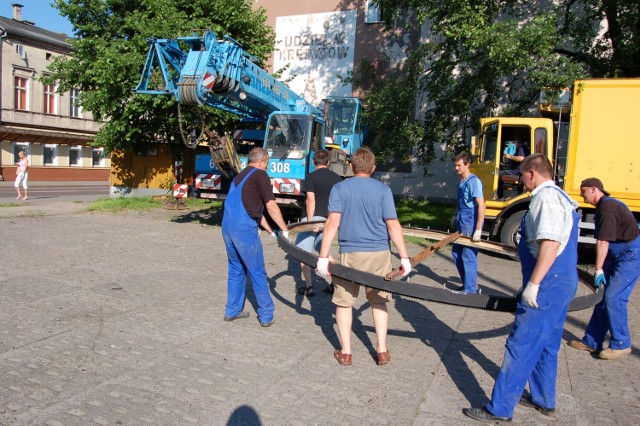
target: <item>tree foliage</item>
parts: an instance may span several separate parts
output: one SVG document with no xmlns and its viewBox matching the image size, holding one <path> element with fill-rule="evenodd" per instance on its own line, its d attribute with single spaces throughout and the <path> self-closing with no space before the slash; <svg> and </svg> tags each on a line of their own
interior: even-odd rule
<svg viewBox="0 0 640 426">
<path fill-rule="evenodd" d="M 368 119 L 375 137 L 374 149 L 385 156 L 406 157 L 412 153 L 426 167 L 436 158 L 435 144 L 442 144 L 448 154 L 462 150 L 470 134 L 478 130 L 479 118 L 500 115 L 519 116 L 531 113 L 543 87 L 570 87 L 575 79 L 587 77 L 638 76 L 638 47 L 639 25 L 638 2 L 629 0 L 566 0 L 553 7 L 540 8 L 539 3 L 519 0 L 379 0 L 388 27 L 400 16 L 414 16 L 417 22 L 425 25 L 430 33 L 425 42 L 412 53 L 399 78 L 389 82 L 373 77 L 372 87 L 366 94 Z M 353 74 L 353 81 L 356 85 L 366 78 L 367 64 L 363 64 Z M 608 24 L 608 32 L 601 31 L 602 22 Z M 389 112 L 400 101 L 402 107 Z M 421 120 L 414 121 L 416 110 Z"/>
<path fill-rule="evenodd" d="M 207 28 L 212 30 L 220 37 L 226 33 L 241 43 L 246 50 L 261 60 L 265 60 L 271 52 L 273 44 L 272 30 L 265 25 L 266 17 L 263 9 L 253 11 L 249 0 L 55 0 L 56 6 L 62 15 L 67 17 L 74 27 L 75 38 L 70 40 L 73 48 L 73 57 L 57 57 L 48 69 L 53 73 L 47 79 L 58 82 L 60 92 L 76 88 L 81 89 L 80 104 L 84 110 L 92 112 L 95 119 L 105 122 L 94 142 L 111 150 L 116 149 L 140 151 L 147 144 L 161 137 L 167 142 L 182 143 L 178 122 L 177 105 L 172 96 L 133 95 L 132 91 L 139 81 L 148 49 L 147 37 L 168 38 L 192 35 L 194 31 L 200 36 Z M 214 127 L 221 128 L 236 119 L 232 115 L 202 107 Z"/>
</svg>

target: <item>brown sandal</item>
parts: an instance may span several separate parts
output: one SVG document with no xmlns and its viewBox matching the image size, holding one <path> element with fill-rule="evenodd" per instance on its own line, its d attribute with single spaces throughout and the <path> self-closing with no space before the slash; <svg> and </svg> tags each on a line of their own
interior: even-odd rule
<svg viewBox="0 0 640 426">
<path fill-rule="evenodd" d="M 389 363 L 390 361 L 390 353 L 391 352 L 387 351 L 382 353 L 377 353 L 378 366 L 379 365 L 384 365 Z"/>
<path fill-rule="evenodd" d="M 334 351 L 334 355 L 335 359 L 339 362 L 340 365 L 352 365 L 352 354 L 343 354 L 340 349 Z"/>
</svg>

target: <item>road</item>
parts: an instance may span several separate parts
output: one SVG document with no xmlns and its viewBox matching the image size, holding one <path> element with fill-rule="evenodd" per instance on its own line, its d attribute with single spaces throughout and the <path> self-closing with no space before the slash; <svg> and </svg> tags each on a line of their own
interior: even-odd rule
<svg viewBox="0 0 640 426">
<path fill-rule="evenodd" d="M 78 184 L 72 182 L 66 183 L 51 182 L 49 183 L 30 183 L 28 193 L 28 201 L 16 200 L 16 192 L 12 182 L 2 182 L 0 186 L 0 204 L 5 203 L 18 203 L 22 204 L 29 203 L 41 203 L 53 201 L 79 201 L 86 202 L 109 196 L 109 184 L 106 182 L 93 182 Z"/>
<path fill-rule="evenodd" d="M 392 363 L 381 368 L 375 364 L 375 333 L 368 304 L 361 293 L 354 311 L 353 366 L 341 367 L 331 355 L 338 346 L 332 297 L 319 290 L 327 284 L 319 277 L 314 298 L 300 297 L 295 290 L 302 282 L 299 263 L 284 254 L 273 239 L 262 233 L 269 284 L 276 305 L 274 326 L 261 328 L 256 317 L 254 296 L 250 285 L 247 290 L 249 318 L 232 322 L 223 321 L 226 296 L 227 263 L 222 233 L 207 209 L 181 212 L 159 209 L 148 212 L 86 213 L 84 202 L 50 202 L 43 199 L 0 209 L 0 241 L 7 241 L 0 263 L 0 425 L 234 425 L 336 425 L 463 426 L 479 424 L 462 415 L 462 408 L 487 404 L 503 355 L 505 341 L 513 322 L 513 314 L 474 310 L 396 296 L 389 304 L 389 347 L 392 353 Z M 559 354 L 557 413 L 554 419 L 518 405 L 513 422 L 526 426 L 640 424 L 640 350 L 640 294 L 636 289 L 628 303 L 634 353 L 617 361 L 601 361 L 586 352 L 569 348 L 565 342 L 582 336 L 592 310 L 569 313 Z M 479 287 L 514 291 L 521 284 L 520 263 L 479 254 Z M 447 247 L 427 259 L 408 279 L 415 283 L 436 286 L 461 284 Z M 417 253 L 422 247 L 409 242 L 408 252 Z"/>
</svg>

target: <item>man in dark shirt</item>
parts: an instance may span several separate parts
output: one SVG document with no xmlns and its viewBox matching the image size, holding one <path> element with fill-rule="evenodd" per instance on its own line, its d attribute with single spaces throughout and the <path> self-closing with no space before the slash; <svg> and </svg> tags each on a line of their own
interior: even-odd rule
<svg viewBox="0 0 640 426">
<path fill-rule="evenodd" d="M 269 159 L 268 152 L 261 148 L 255 148 L 250 151 L 248 158 L 248 166 L 233 181 L 224 205 L 224 214 L 222 224 L 222 233 L 228 257 L 228 294 L 224 319 L 230 321 L 248 317 L 249 313 L 244 311 L 246 280 L 247 274 L 251 280 L 258 307 L 257 314 L 262 327 L 268 327 L 273 324 L 274 305 L 268 287 L 263 251 L 258 231 L 258 224 L 262 224 L 268 232 L 272 232 L 263 215 L 263 210 L 265 206 L 270 216 L 287 237 L 288 230 L 274 196 L 269 177 L 266 172 Z"/>
<path fill-rule="evenodd" d="M 326 221 L 328 214 L 328 207 L 329 195 L 334 185 L 342 181 L 342 177 L 328 169 L 330 158 L 330 152 L 324 149 L 316 151 L 313 160 L 313 162 L 317 170 L 309 174 L 302 187 L 302 191 L 306 193 L 306 217 L 302 221 Z M 307 252 L 311 252 L 315 249 L 319 251 L 323 235 L 318 227 L 310 232 L 303 232 L 299 233 L 296 241 L 296 245 Z M 308 297 L 314 296 L 312 273 L 311 267 L 302 262 L 301 267 L 306 285 L 297 290 L 298 294 L 305 295 Z M 332 285 L 330 284 L 325 290 L 331 293 Z"/>
<path fill-rule="evenodd" d="M 610 197 L 598 178 L 588 178 L 581 183 L 580 191 L 585 202 L 594 205 L 596 209 L 595 219 L 596 263 L 595 286 L 605 285 L 603 300 L 596 305 L 582 340 L 575 340 L 568 343 L 571 347 L 591 352 L 599 351 L 599 358 L 610 360 L 631 353 L 631 337 L 629 331 L 627 305 L 631 294 L 640 276 L 640 230 L 633 214 L 625 204 L 618 200 Z M 607 333 L 610 333 L 609 348 L 602 350 Z"/>
</svg>

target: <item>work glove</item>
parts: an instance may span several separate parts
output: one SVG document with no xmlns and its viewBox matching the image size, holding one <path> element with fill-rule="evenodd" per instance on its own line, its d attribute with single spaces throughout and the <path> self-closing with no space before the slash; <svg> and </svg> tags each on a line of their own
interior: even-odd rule
<svg viewBox="0 0 640 426">
<path fill-rule="evenodd" d="M 277 241 L 278 239 L 277 234 L 273 231 L 269 234 Z"/>
<path fill-rule="evenodd" d="M 412 268 L 411 263 L 409 258 L 401 258 L 401 266 L 400 271 L 401 273 L 400 278 L 404 278 L 405 277 L 411 272 Z"/>
<path fill-rule="evenodd" d="M 596 270 L 596 271 L 594 279 L 595 283 L 595 287 L 599 289 L 600 285 L 605 285 L 606 287 L 607 281 L 604 275 L 604 271 L 601 269 Z"/>
<path fill-rule="evenodd" d="M 317 262 L 316 273 L 321 276 L 327 277 L 331 275 L 329 269 L 329 261 L 328 257 L 322 258 L 324 257 L 319 257 Z"/>
<path fill-rule="evenodd" d="M 288 230 L 286 231 L 281 231 L 281 233 L 284 239 L 286 239 L 288 242 L 289 236 L 289 232 Z"/>
<path fill-rule="evenodd" d="M 539 289 L 539 285 L 533 283 L 529 281 L 526 286 L 522 294 L 521 302 L 529 306 L 534 308 L 538 308 L 537 297 Z"/>
<path fill-rule="evenodd" d="M 478 229 L 476 229 L 473 234 L 472 237 L 472 241 L 476 242 L 480 241 L 481 237 L 482 231 Z"/>
</svg>

